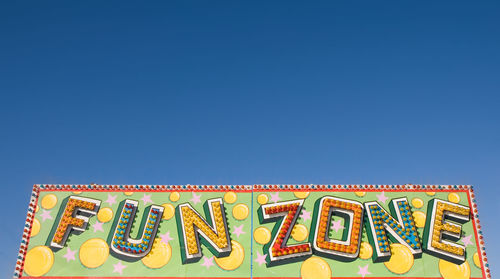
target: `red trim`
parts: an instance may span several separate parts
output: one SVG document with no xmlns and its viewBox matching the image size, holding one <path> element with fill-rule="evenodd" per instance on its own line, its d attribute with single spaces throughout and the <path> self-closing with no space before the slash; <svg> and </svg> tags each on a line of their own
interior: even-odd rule
<svg viewBox="0 0 500 279">
<path fill-rule="evenodd" d="M 279 189 L 263 189 L 253 190 L 253 192 L 277 192 L 275 191 L 284 192 L 357 192 L 356 190 L 360 192 L 427 192 L 431 192 L 431 191 L 423 189 L 381 189 L 383 188 L 375 189 L 306 189 Z M 145 189 L 126 189 L 128 190 L 120 189 L 75 189 L 71 190 L 65 189 L 41 189 L 40 192 L 109 192 L 144 192 L 148 193 L 157 192 L 207 192 L 207 190 L 201 189 L 167 189 L 163 190 Z M 251 193 L 252 190 L 221 189 L 213 189 L 209 192 L 244 192 Z M 468 190 L 450 189 L 432 189 L 432 192 L 458 192 L 468 193 Z"/>
<path fill-rule="evenodd" d="M 200 279 L 246 279 L 251 277 L 90 277 L 82 276 L 78 277 L 72 276 L 50 276 L 48 277 L 41 277 L 46 279 L 70 279 L 68 278 L 77 279 L 179 279 L 183 278 Z M 337 277 L 331 277 L 331 279 L 387 279 L 400 278 L 399 276 L 397 277 Z M 252 277 L 257 279 L 301 279 L 301 277 Z M 442 277 L 403 277 L 409 279 L 442 279 Z M 35 279 L 40 277 L 21 277 L 27 279 Z M 469 279 L 484 279 L 479 277 L 472 277 Z"/>
<path fill-rule="evenodd" d="M 246 279 L 251 277 L 93 277 L 81 276 L 77 277 L 73 276 L 46 276 L 40 278 L 49 279 L 70 279 L 68 278 L 75 279 L 182 279 L 186 278 L 197 279 L 214 279 L 218 278 L 225 279 Z M 21 277 L 24 279 L 34 279 L 39 278 L 41 277 Z"/>
<path fill-rule="evenodd" d="M 415 279 L 442 279 L 442 277 L 402 277 L 399 276 L 395 277 L 331 277 L 331 279 L 380 279 L 391 279 L 396 278 Z M 301 277 L 252 277 L 255 279 L 301 279 Z M 472 279 L 482 279 L 484 278 L 474 277 L 469 278 Z"/>
<path fill-rule="evenodd" d="M 127 190 L 121 189 L 69 189 L 71 190 L 65 189 L 42 189 L 41 192 L 98 192 L 141 192 L 151 193 L 156 192 L 207 192 L 207 190 L 201 189 L 167 189 L 163 190 L 147 189 L 125 189 Z M 213 189 L 208 192 L 238 192 L 236 193 L 244 192 L 251 193 L 253 190 L 221 189 Z"/>
<path fill-rule="evenodd" d="M 21 278 L 23 273 L 26 255 L 29 247 L 29 243 L 31 238 L 31 234 L 32 228 L 36 213 L 36 208 L 38 204 L 40 189 L 38 185 L 34 185 L 30 199 L 30 204 L 29 204 L 27 216 L 25 224 L 29 222 L 29 228 L 27 233 L 25 235 L 23 228 L 23 240 L 25 240 L 25 244 L 21 243 L 18 255 L 18 258 L 22 251 L 22 260 L 19 264 L 19 259 L 16 263 L 16 271 L 17 269 Z M 33 197 L 34 193 L 36 197 L 33 204 L 31 201 Z M 29 209 L 31 209 L 31 217 L 30 214 Z"/>
<path fill-rule="evenodd" d="M 399 276 L 395 277 L 331 277 L 331 279 L 380 279 L 391 279 L 396 278 L 415 279 L 442 279 L 442 277 L 402 277 Z M 255 279 L 301 279 L 301 277 L 252 277 Z M 472 279 L 482 279 L 484 278 L 474 277 L 469 278 Z"/>
<path fill-rule="evenodd" d="M 479 241 L 478 229 L 477 228 L 478 223 L 476 221 L 477 218 L 475 216 L 478 212 L 476 203 L 473 203 L 470 195 L 472 191 L 468 191 L 467 195 L 469 204 L 471 206 L 472 214 L 472 218 L 475 237 L 476 243 L 477 252 L 479 256 L 480 264 L 482 268 L 481 269 L 483 276 L 483 278 L 489 278 L 491 277 L 489 273 L 488 271 L 488 277 L 487 277 L 485 264 L 483 260 L 483 251 L 481 251 L 483 246 Z"/>
<path fill-rule="evenodd" d="M 433 191 L 429 191 L 429 189 L 384 189 L 380 188 L 376 189 L 334 189 L 336 188 L 330 189 L 327 188 L 323 189 L 283 189 L 277 188 L 279 189 L 257 189 L 252 192 L 274 192 L 278 191 L 283 192 L 359 192 L 416 192 L 464 192 L 468 192 L 468 190 L 450 189 L 430 189 Z M 369 277 L 372 278 L 377 278 L 375 277 Z"/>
<path fill-rule="evenodd" d="M 251 277 L 102 277 L 80 276 L 76 276 L 78 277 L 72 276 L 43 276 L 41 277 L 21 277 L 24 279 L 34 279 L 38 278 L 51 279 L 70 279 L 68 278 L 75 279 L 182 279 L 186 278 L 197 279 L 215 279 L 219 278 L 224 279 L 247 279 Z"/>
<path fill-rule="evenodd" d="M 91 185 L 37 185 L 41 187 L 41 191 L 66 191 L 71 192 L 75 191 L 88 192 L 194 192 L 204 191 L 217 192 L 233 191 L 236 192 L 252 192 L 252 185 L 98 185 L 95 184 Z"/>
</svg>

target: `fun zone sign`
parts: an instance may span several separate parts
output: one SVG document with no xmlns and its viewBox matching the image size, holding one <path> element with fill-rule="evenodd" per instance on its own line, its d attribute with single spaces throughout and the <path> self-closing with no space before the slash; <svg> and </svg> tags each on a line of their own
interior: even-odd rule
<svg viewBox="0 0 500 279">
<path fill-rule="evenodd" d="M 439 186 L 431 185 L 215 185 L 196 186 L 189 185 L 34 185 L 14 277 L 19 278 L 267 278 L 441 278 L 450 279 L 473 278 L 491 278 L 486 260 L 473 191 L 470 186 L 454 185 Z"/>
</svg>

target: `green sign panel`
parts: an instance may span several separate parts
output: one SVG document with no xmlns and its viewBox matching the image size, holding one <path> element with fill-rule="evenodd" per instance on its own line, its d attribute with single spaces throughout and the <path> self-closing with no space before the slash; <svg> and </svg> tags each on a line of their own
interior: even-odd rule
<svg viewBox="0 0 500 279">
<path fill-rule="evenodd" d="M 453 185 L 259 185 L 168 185 L 35 185 L 32 195 L 14 277 L 19 278 L 294 278 L 440 278 L 450 279 L 471 278 L 491 278 L 486 260 L 473 192 L 471 186 Z"/>
</svg>

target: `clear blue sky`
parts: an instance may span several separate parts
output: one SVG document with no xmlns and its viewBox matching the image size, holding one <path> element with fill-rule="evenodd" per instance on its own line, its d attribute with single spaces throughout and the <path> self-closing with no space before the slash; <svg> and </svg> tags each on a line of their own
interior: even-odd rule
<svg viewBox="0 0 500 279">
<path fill-rule="evenodd" d="M 3 192 L 1 230 L 0 273 L 12 275 L 32 183 L 89 184 L 207 184 L 301 183 L 342 184 L 474 184 L 478 196 L 480 215 L 486 236 L 487 252 L 495 275 L 500 259 L 498 231 L 500 164 L 500 1 L 326 1 L 312 3 L 303 1 L 162 1 L 137 4 L 102 1 L 11 1 L 0 4 L 0 175 Z"/>
</svg>

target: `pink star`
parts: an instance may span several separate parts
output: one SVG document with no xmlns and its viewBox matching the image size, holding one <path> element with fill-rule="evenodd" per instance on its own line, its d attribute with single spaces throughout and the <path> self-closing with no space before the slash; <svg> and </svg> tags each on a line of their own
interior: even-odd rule
<svg viewBox="0 0 500 279">
<path fill-rule="evenodd" d="M 234 230 L 233 233 L 239 238 L 241 234 L 245 234 L 244 230 L 243 232 L 243 226 L 245 225 L 241 224 L 239 227 L 233 226 Z"/>
<path fill-rule="evenodd" d="M 264 253 L 262 256 L 257 250 L 257 257 L 255 261 L 256 262 L 261 266 L 262 264 L 266 263 L 266 260 L 267 254 Z"/>
<path fill-rule="evenodd" d="M 470 236 L 466 236 L 462 237 L 461 241 L 462 241 L 465 247 L 467 247 L 469 245 L 474 245 L 471 240 L 472 235 L 468 235 Z"/>
<path fill-rule="evenodd" d="M 381 193 L 376 195 L 377 198 L 379 202 L 384 203 L 385 203 L 388 198 L 385 196 L 384 192 Z"/>
<path fill-rule="evenodd" d="M 214 266 L 213 259 L 213 257 L 208 258 L 204 256 L 203 257 L 204 262 L 203 262 L 202 266 L 204 266 L 208 269 L 212 266 Z"/>
<path fill-rule="evenodd" d="M 367 275 L 372 273 L 368 271 L 368 263 L 367 265 L 363 267 L 359 266 L 358 265 L 359 270 L 357 274 L 360 274 L 363 278 Z"/>
<path fill-rule="evenodd" d="M 334 230 L 336 231 L 334 232 L 338 232 L 338 230 L 343 229 L 344 229 L 344 226 L 341 225 L 341 220 L 337 220 L 339 221 L 333 221 L 331 224 L 331 229 Z"/>
<path fill-rule="evenodd" d="M 40 214 L 40 217 L 42 217 L 42 222 L 43 222 L 47 219 L 51 220 L 54 218 L 50 215 L 51 211 L 43 210 L 42 214 Z"/>
<path fill-rule="evenodd" d="M 143 201 L 144 205 L 147 205 L 149 203 L 153 203 L 153 201 L 151 199 L 151 194 L 148 195 L 144 194 L 143 198 L 140 199 Z"/>
<path fill-rule="evenodd" d="M 107 200 L 105 202 L 109 204 L 111 206 L 116 203 L 116 197 L 118 196 L 114 195 L 116 196 L 113 196 L 109 194 L 108 195 Z"/>
<path fill-rule="evenodd" d="M 201 199 L 201 194 L 197 195 L 195 195 L 197 194 L 193 192 L 193 194 L 192 192 L 193 196 L 191 200 L 190 201 L 194 203 L 196 206 L 196 204 L 201 202 L 200 197 Z"/>
<path fill-rule="evenodd" d="M 169 241 L 174 239 L 170 236 L 170 232 L 168 231 L 164 234 L 160 235 L 161 241 L 165 243 L 166 244 L 168 244 Z"/>
<path fill-rule="evenodd" d="M 103 227 L 103 223 L 102 223 L 98 221 L 96 221 L 96 223 L 92 225 L 94 233 L 98 231 L 102 231 L 102 232 L 104 231 L 102 225 Z"/>
<path fill-rule="evenodd" d="M 67 261 L 68 262 L 72 260 L 75 260 L 75 254 L 77 250 L 73 251 L 68 247 L 67 246 L 67 250 L 65 255 L 63 256 Z"/>
<path fill-rule="evenodd" d="M 302 214 L 299 216 L 301 217 L 303 221 L 311 220 L 311 212 L 309 212 L 304 209 L 302 209 Z"/>
<path fill-rule="evenodd" d="M 113 269 L 113 273 L 119 273 L 121 275 L 123 271 L 123 269 L 127 267 L 128 266 L 122 265 L 121 261 L 117 262 L 119 263 L 113 265 L 114 271 Z"/>
<path fill-rule="evenodd" d="M 271 195 L 271 201 L 274 203 L 278 202 L 280 199 L 279 194 L 280 193 L 276 192 L 272 194 Z"/>
</svg>

